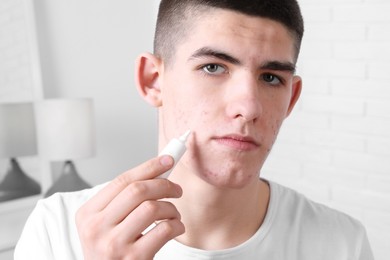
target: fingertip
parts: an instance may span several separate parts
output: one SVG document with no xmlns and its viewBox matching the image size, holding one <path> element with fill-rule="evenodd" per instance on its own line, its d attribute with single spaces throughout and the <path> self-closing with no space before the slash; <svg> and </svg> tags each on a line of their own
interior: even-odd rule
<svg viewBox="0 0 390 260">
<path fill-rule="evenodd" d="M 171 156 L 167 155 L 162 155 L 160 158 L 160 163 L 161 165 L 166 167 L 173 166 L 174 162 L 173 158 Z"/>
<path fill-rule="evenodd" d="M 183 190 L 180 185 L 176 184 L 175 185 L 177 195 L 177 199 L 178 198 L 182 197 L 183 193 Z"/>
</svg>

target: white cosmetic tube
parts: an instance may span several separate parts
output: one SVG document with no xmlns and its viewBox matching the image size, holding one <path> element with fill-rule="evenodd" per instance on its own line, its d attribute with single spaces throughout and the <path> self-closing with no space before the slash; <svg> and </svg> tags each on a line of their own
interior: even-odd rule
<svg viewBox="0 0 390 260">
<path fill-rule="evenodd" d="M 185 152 L 186 148 L 185 144 L 191 132 L 189 129 L 188 131 L 178 138 L 173 138 L 164 148 L 160 153 L 159 156 L 164 155 L 168 155 L 172 156 L 174 160 L 174 164 L 172 168 L 166 172 L 157 177 L 158 178 L 163 178 L 167 179 L 169 176 L 171 172 Z"/>
</svg>

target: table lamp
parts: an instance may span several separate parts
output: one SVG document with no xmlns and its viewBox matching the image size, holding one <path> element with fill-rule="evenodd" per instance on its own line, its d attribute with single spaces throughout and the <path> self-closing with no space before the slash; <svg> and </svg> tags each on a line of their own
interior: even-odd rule
<svg viewBox="0 0 390 260">
<path fill-rule="evenodd" d="M 34 109 L 32 103 L 5 103 L 0 105 L 0 158 L 10 158 L 10 163 L 8 169 L 0 184 L 0 202 L 33 195 L 40 194 L 41 190 L 39 183 L 24 173 L 16 158 L 26 156 L 33 156 L 37 154 L 36 130 Z"/>
<path fill-rule="evenodd" d="M 94 156 L 95 146 L 95 140 L 93 118 L 93 103 L 91 99 L 50 99 L 37 103 L 38 130 L 40 134 L 41 142 L 41 150 L 43 157 L 51 161 L 64 161 L 63 170 L 59 177 L 45 194 L 45 198 L 57 192 L 64 192 L 80 190 L 91 187 L 88 183 L 80 177 L 72 160 Z"/>
</svg>

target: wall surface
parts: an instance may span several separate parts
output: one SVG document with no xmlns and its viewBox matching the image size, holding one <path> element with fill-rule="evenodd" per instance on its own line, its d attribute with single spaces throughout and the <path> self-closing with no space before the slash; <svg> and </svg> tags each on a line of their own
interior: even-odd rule
<svg viewBox="0 0 390 260">
<path fill-rule="evenodd" d="M 390 253 L 390 96 L 390 3 L 386 0 L 300 0 L 301 5 L 306 24 L 306 33 L 297 72 L 303 77 L 304 86 L 303 93 L 296 109 L 285 123 L 272 153 L 262 173 L 265 177 L 294 188 L 311 198 L 348 213 L 363 222 L 366 227 L 377 260 L 389 259 Z"/>
<path fill-rule="evenodd" d="M 28 18 L 24 12 L 25 5 L 22 0 L 2 0 L 0 3 L 0 64 L 0 102 L 19 102 L 30 101 L 34 99 L 33 86 L 33 80 L 31 71 L 31 54 L 29 40 L 28 36 L 29 32 L 27 24 L 29 22 Z"/>
</svg>

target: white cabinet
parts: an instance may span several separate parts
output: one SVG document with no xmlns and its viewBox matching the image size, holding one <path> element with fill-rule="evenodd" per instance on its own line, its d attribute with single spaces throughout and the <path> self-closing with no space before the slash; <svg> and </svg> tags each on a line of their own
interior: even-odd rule
<svg viewBox="0 0 390 260">
<path fill-rule="evenodd" d="M 37 202 L 41 196 L 32 196 L 24 198 L 13 200 L 6 202 L 2 202 L 0 205 L 0 259 L 3 260 L 13 259 L 13 250 L 18 240 L 23 228 L 26 221 L 29 215 Z"/>
</svg>

